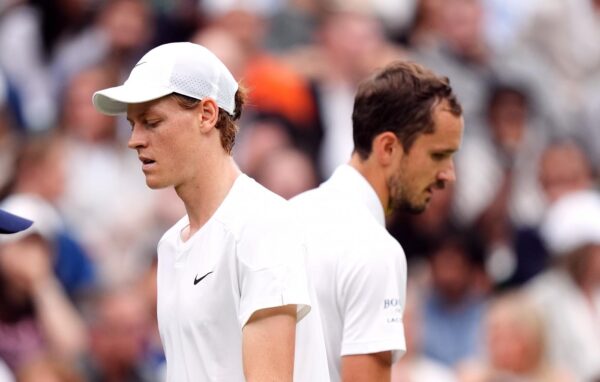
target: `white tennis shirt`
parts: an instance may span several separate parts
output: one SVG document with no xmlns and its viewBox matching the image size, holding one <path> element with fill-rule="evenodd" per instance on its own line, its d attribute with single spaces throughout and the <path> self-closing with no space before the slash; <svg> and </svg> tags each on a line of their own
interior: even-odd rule
<svg viewBox="0 0 600 382">
<path fill-rule="evenodd" d="M 341 356 L 392 351 L 394 363 L 406 349 L 402 319 L 406 293 L 406 259 L 400 244 L 386 231 L 383 207 L 374 190 L 365 178 L 350 165 L 342 165 L 336 169 L 332 177 L 318 188 L 304 193 L 292 199 L 291 203 L 300 217 L 307 235 L 306 239 L 309 263 L 309 274 L 316 290 L 325 337 L 331 382 L 341 380 Z"/>
<path fill-rule="evenodd" d="M 319 314 L 316 306 L 311 310 L 310 289 L 306 278 L 305 248 L 294 225 L 289 204 L 245 175 L 240 175 L 222 203 L 208 222 L 184 243 L 181 238 L 181 233 L 189 223 L 187 215 L 164 234 L 158 245 L 158 323 L 167 363 L 167 382 L 227 381 L 244 381 L 242 354 L 242 329 L 253 313 L 262 309 L 290 304 L 297 304 L 297 324 L 294 375 L 294 381 L 328 381 L 327 362 Z"/>
</svg>

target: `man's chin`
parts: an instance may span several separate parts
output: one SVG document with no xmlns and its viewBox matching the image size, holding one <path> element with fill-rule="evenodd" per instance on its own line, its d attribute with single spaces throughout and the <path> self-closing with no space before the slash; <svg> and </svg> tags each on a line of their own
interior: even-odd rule
<svg viewBox="0 0 600 382">
<path fill-rule="evenodd" d="M 417 205 L 419 206 L 411 205 L 404 205 L 403 207 L 402 205 L 402 210 L 411 214 L 419 214 L 423 213 L 426 209 L 427 206 L 425 205 Z"/>
<path fill-rule="evenodd" d="M 168 186 L 159 182 L 154 181 L 150 179 L 146 179 L 146 184 L 150 189 L 155 190 L 162 189 L 167 187 Z"/>
<path fill-rule="evenodd" d="M 419 214 L 423 213 L 426 209 L 428 204 L 429 204 L 429 200 L 425 201 L 425 202 L 418 204 L 406 201 L 404 201 L 399 205 L 399 209 L 404 212 L 406 212 L 412 214 Z"/>
</svg>

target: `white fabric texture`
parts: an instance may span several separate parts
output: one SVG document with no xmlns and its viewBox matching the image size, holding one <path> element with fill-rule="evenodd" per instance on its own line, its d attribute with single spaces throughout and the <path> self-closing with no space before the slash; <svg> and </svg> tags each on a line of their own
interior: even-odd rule
<svg viewBox="0 0 600 382">
<path fill-rule="evenodd" d="M 290 201 L 300 217 L 307 235 L 306 239 L 309 263 L 309 274 L 315 287 L 322 316 L 331 381 L 339 381 L 341 377 L 341 356 L 391 351 L 395 362 L 406 349 L 402 319 L 406 295 L 406 259 L 401 246 L 385 229 L 383 208 L 373 188 L 355 169 L 347 165 L 341 165 L 329 180 L 316 189 L 302 194 Z"/>
<path fill-rule="evenodd" d="M 225 199 L 208 222 L 184 243 L 181 238 L 181 232 L 188 224 L 187 215 L 165 233 L 158 245 L 158 317 L 160 334 L 165 351 L 167 364 L 167 382 L 202 381 L 243 381 L 242 344 L 242 329 L 253 313 L 261 309 L 292 304 L 298 307 L 298 319 L 303 321 L 297 326 L 294 381 L 327 381 L 327 365 L 320 319 L 315 305 L 311 311 L 310 293 L 306 277 L 305 251 L 293 222 L 287 202 L 264 188 L 245 175 L 240 175 Z"/>
</svg>

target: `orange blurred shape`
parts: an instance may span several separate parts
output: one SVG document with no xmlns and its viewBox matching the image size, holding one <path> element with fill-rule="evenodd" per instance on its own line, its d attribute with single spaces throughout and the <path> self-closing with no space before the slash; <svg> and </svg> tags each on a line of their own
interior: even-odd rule
<svg viewBox="0 0 600 382">
<path fill-rule="evenodd" d="M 249 105 L 262 111 L 280 114 L 299 127 L 310 125 L 315 120 L 316 107 L 306 79 L 282 62 L 273 57 L 262 56 L 251 61 L 246 69 L 243 82 L 249 90 Z"/>
</svg>

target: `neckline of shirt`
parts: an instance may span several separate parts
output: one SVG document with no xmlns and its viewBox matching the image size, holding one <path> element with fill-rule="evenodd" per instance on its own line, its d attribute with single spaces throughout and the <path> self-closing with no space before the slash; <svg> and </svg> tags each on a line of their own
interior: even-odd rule
<svg viewBox="0 0 600 382">
<path fill-rule="evenodd" d="M 178 228 L 177 229 L 177 246 L 178 250 L 184 250 L 191 246 L 197 237 L 201 236 L 203 231 L 205 231 L 207 226 L 208 226 L 218 218 L 231 202 L 237 193 L 237 189 L 241 187 L 241 183 L 245 182 L 249 177 L 242 172 L 235 180 L 232 186 L 223 200 L 209 219 L 193 234 L 184 242 L 182 238 L 182 234 L 184 229 L 189 226 L 189 216 L 186 214 L 181 220 Z"/>
<path fill-rule="evenodd" d="M 324 184 L 328 184 L 333 180 L 333 184 L 337 184 L 336 188 L 341 184 L 344 188 L 342 192 L 347 195 L 356 199 L 366 206 L 368 210 L 373 216 L 378 223 L 385 227 L 385 213 L 382 205 L 373 187 L 360 172 L 349 164 L 342 164 L 336 169 L 330 179 Z"/>
</svg>

